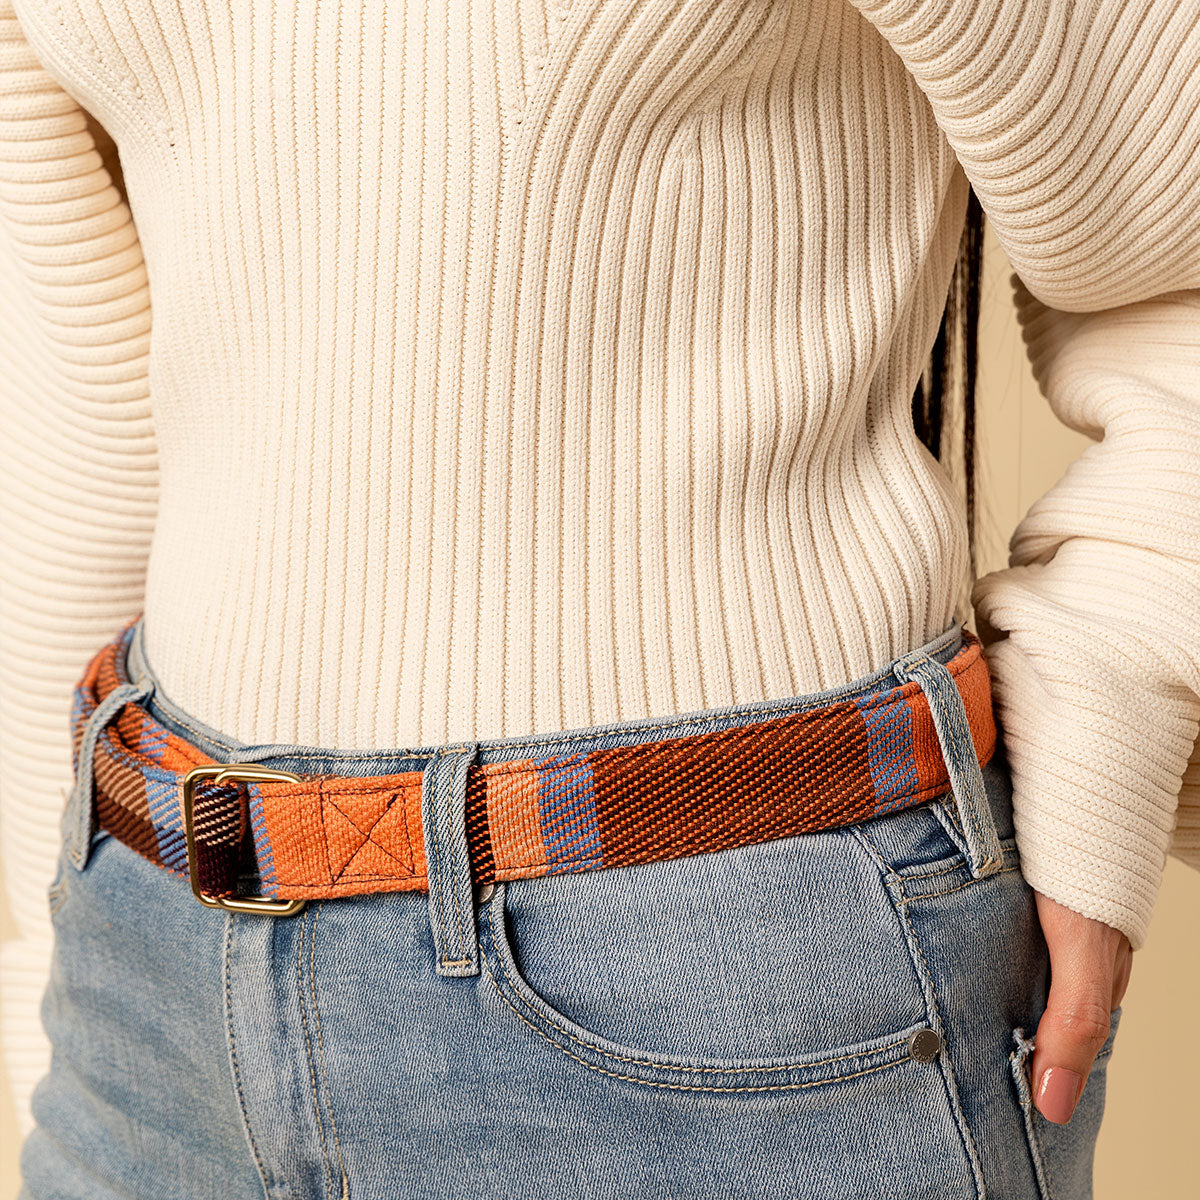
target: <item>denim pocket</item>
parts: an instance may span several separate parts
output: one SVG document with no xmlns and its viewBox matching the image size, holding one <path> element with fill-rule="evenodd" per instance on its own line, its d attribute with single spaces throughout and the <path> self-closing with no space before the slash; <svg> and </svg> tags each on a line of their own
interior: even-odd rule
<svg viewBox="0 0 1200 1200">
<path fill-rule="evenodd" d="M 1009 1057 L 1010 1071 L 1023 1117 L 1025 1131 L 1041 1200 L 1091 1200 L 1094 1151 L 1105 1107 L 1107 1068 L 1121 1019 L 1122 1009 L 1120 1005 L 1110 1013 L 1110 1029 L 1090 1071 L 1082 1094 L 1070 1121 L 1065 1126 L 1048 1121 L 1034 1105 L 1031 1067 L 1035 1038 L 1025 1036 L 1025 1029 L 1018 1027 L 1012 1031 L 1014 1047 Z"/>
<path fill-rule="evenodd" d="M 480 918 L 486 968 L 515 1017 L 572 1054 L 646 1078 L 738 1075 L 745 1086 L 801 1086 L 905 1063 L 922 1071 L 930 1069 L 909 1056 L 909 1037 L 929 1024 L 925 995 L 913 965 L 897 914 L 869 856 L 841 830 L 647 864 L 501 883 Z"/>
<path fill-rule="evenodd" d="M 873 859 L 844 831 L 832 831 L 660 862 L 498 884 L 479 916 L 482 965 L 494 1016 L 522 1048 L 523 1068 L 569 1097 L 576 1087 L 638 1128 L 705 1129 L 709 1120 L 720 1122 L 722 1145 L 708 1134 L 688 1141 L 688 1177 L 725 1179 L 731 1143 L 750 1161 L 748 1179 L 766 1162 L 788 1163 L 778 1182 L 792 1198 L 825 1198 L 836 1179 L 842 1195 L 975 1195 L 977 1181 L 952 1099 L 951 1076 L 898 915 Z"/>
</svg>

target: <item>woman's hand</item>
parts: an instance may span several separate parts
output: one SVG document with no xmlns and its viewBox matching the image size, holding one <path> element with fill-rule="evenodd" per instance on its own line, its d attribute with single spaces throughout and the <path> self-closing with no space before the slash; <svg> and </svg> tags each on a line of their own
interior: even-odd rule
<svg viewBox="0 0 1200 1200">
<path fill-rule="evenodd" d="M 1036 1031 L 1032 1070 L 1035 1105 L 1050 1122 L 1067 1123 L 1082 1092 L 1097 1053 L 1109 1033 L 1111 1012 L 1120 1004 L 1129 981 L 1133 951 L 1126 935 L 1113 927 L 1082 915 L 1035 891 L 1038 914 L 1050 955 L 1051 977 L 1047 1006 Z"/>
</svg>

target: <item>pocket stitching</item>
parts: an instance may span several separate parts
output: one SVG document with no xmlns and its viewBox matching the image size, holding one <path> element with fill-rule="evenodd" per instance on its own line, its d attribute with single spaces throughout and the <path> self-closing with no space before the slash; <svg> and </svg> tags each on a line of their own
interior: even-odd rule
<svg viewBox="0 0 1200 1200">
<path fill-rule="evenodd" d="M 941 1017 L 941 1006 L 934 983 L 934 978 L 907 909 L 911 899 L 904 891 L 902 878 L 890 870 L 886 885 L 890 891 L 895 888 L 895 909 L 909 945 L 920 959 L 921 967 L 917 967 L 914 957 L 914 967 L 922 984 L 928 988 L 928 1011 L 932 1028 L 945 1040 Z M 982 1169 L 974 1137 L 962 1107 L 956 1074 L 950 1061 L 939 1055 L 942 1078 L 947 1089 L 951 1111 L 959 1132 L 979 1197 L 986 1195 Z M 965 886 L 979 881 L 971 878 Z"/>
<path fill-rule="evenodd" d="M 1009 1052 L 1010 1072 L 1018 1093 L 1018 1104 L 1022 1113 L 1022 1119 L 1031 1160 L 1034 1168 L 1035 1178 L 1041 1200 L 1054 1200 L 1044 1162 L 1044 1150 L 1033 1121 L 1033 1107 L 1031 1083 L 1026 1079 L 1027 1099 L 1022 1093 L 1021 1083 L 1015 1078 L 1019 1071 L 1025 1077 L 1025 1061 L 1017 1062 L 1019 1050 Z"/>
<path fill-rule="evenodd" d="M 761 1074 L 773 1072 L 809 1070 L 852 1059 L 887 1053 L 907 1044 L 907 1035 L 879 1046 L 817 1060 L 753 1067 L 709 1067 L 655 1062 L 648 1057 L 618 1055 L 590 1043 L 538 1010 L 523 996 L 505 960 L 495 923 L 495 907 L 502 902 L 503 891 L 499 889 L 487 907 L 492 946 L 508 987 L 532 1016 L 589 1052 L 616 1062 L 628 1062 L 647 1069 L 705 1075 Z M 830 1078 L 783 1085 L 754 1085 L 739 1087 L 723 1087 L 660 1082 L 619 1074 L 589 1062 L 563 1045 L 539 1028 L 512 1003 L 492 969 L 486 952 L 480 952 L 483 964 L 500 998 L 513 1013 L 535 1033 L 568 1056 L 590 1069 L 620 1079 L 652 1086 L 691 1090 L 728 1092 L 786 1090 L 796 1090 L 851 1079 L 912 1060 L 910 1054 L 849 1074 L 834 1075 Z M 524 987 L 533 992 L 529 984 Z"/>
<path fill-rule="evenodd" d="M 1032 1079 L 1026 1065 L 1032 1066 L 1032 1042 L 1024 1037 L 1023 1030 L 1017 1029 L 1021 1036 L 1021 1045 L 1009 1053 L 1010 1073 L 1017 1095 L 1018 1106 L 1021 1110 L 1027 1145 L 1034 1168 L 1040 1200 L 1055 1200 L 1055 1194 L 1050 1184 L 1050 1172 L 1047 1165 L 1046 1154 L 1034 1115 L 1038 1111 L 1033 1101 Z M 1118 1017 L 1102 1049 L 1094 1057 L 1092 1071 L 1101 1060 L 1109 1058 L 1115 1048 L 1115 1039 L 1119 1025 Z M 1110 1023 L 1114 1014 L 1117 1010 L 1110 1012 Z M 1017 1063 L 1018 1056 L 1022 1056 L 1022 1061 Z"/>
<path fill-rule="evenodd" d="M 782 1085 L 769 1085 L 719 1086 L 648 1080 L 636 1076 L 624 1075 L 589 1062 L 560 1043 L 538 1028 L 515 1008 L 501 989 L 484 953 L 482 958 L 486 970 L 499 996 L 512 1012 L 536 1034 L 568 1057 L 590 1070 L 613 1078 L 646 1086 L 677 1090 L 732 1093 L 806 1089 L 845 1081 L 890 1068 L 909 1060 L 910 1055 L 848 1074 L 836 1075 L 830 1078 Z M 595 1052 L 617 1060 L 620 1058 L 593 1047 L 587 1047 Z M 702 1071 L 702 1068 L 673 1067 L 665 1069 Z M 723 1073 L 719 1068 L 708 1073 Z M 753 1068 L 739 1068 L 734 1070 L 745 1071 Z M 765 1069 L 789 1069 L 782 1067 Z M 638 1063 L 642 1060 L 629 1059 Z"/>
<path fill-rule="evenodd" d="M 615 1061 L 636 1063 L 653 1069 L 710 1074 L 744 1074 L 782 1071 L 824 1066 L 837 1062 L 891 1049 L 905 1043 L 907 1039 L 901 1038 L 870 1051 L 858 1051 L 817 1060 L 758 1067 L 705 1067 L 681 1064 L 658 1063 L 646 1057 L 617 1055 L 592 1045 L 535 1008 L 523 997 L 498 947 L 493 906 L 499 901 L 497 896 L 489 907 L 489 923 L 492 929 L 493 946 L 497 948 L 497 959 L 511 990 L 520 998 L 523 1005 L 535 1018 L 556 1029 L 566 1037 L 587 1049 Z M 526 981 L 525 986 L 532 992 L 532 987 Z"/>
<path fill-rule="evenodd" d="M 923 899 L 941 897 L 977 883 L 983 882 L 987 879 L 1006 873 L 1019 870 L 1019 866 L 1015 864 L 999 868 L 986 877 L 968 879 L 964 882 L 948 888 L 922 893 L 916 897 L 906 897 L 910 899 Z M 900 877 L 901 885 L 905 877 Z"/>
<path fill-rule="evenodd" d="M 885 877 L 895 879 L 902 888 L 906 881 L 933 878 L 969 868 L 969 861 L 961 849 L 956 849 L 951 855 L 923 864 L 914 865 L 935 866 L 935 870 L 916 872 L 894 867 L 870 838 L 868 830 L 861 827 L 869 822 L 847 826 L 847 831 L 859 841 L 874 860 Z M 940 896 L 1011 870 L 1020 870 L 1020 853 L 1015 837 L 1000 839 L 1002 862 L 1012 861 L 1012 865 L 1004 866 L 988 875 L 979 878 L 973 877 L 961 884 L 951 888 L 921 892 L 920 898 Z M 941 862 L 950 865 L 940 866 Z"/>
<path fill-rule="evenodd" d="M 949 865 L 935 870 L 918 872 L 901 869 L 893 871 L 901 881 L 933 878 L 937 876 L 961 870 L 970 865 L 962 851 L 953 856 L 954 861 Z M 1019 857 L 1019 850 L 1013 838 L 1000 839 L 1000 846 L 1006 857 L 1010 855 L 1015 858 Z"/>
</svg>

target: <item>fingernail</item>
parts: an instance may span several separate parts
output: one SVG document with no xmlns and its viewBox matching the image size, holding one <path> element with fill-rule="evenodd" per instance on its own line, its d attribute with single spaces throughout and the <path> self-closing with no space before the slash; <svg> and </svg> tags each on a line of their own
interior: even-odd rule
<svg viewBox="0 0 1200 1200">
<path fill-rule="evenodd" d="M 1082 1079 L 1079 1074 L 1061 1067 L 1050 1067 L 1043 1073 L 1041 1086 L 1037 1096 L 1037 1107 L 1047 1119 L 1054 1123 L 1065 1124 L 1070 1120 L 1082 1088 Z"/>
</svg>

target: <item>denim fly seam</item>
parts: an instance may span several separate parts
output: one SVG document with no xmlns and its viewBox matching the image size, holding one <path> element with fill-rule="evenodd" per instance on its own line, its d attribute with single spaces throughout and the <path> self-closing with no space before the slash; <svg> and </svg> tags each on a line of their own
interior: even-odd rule
<svg viewBox="0 0 1200 1200">
<path fill-rule="evenodd" d="M 959 819 L 966 842 L 972 877 L 978 879 L 992 874 L 1003 866 L 1003 855 L 979 760 L 974 745 L 962 697 L 947 667 L 920 648 L 897 659 L 892 670 L 900 682 L 917 681 L 928 702 L 935 730 L 945 763 Z"/>
<path fill-rule="evenodd" d="M 479 948 L 473 890 L 465 826 L 468 767 L 476 760 L 477 743 L 471 742 L 461 745 L 439 748 L 422 773 L 422 816 L 430 919 L 438 975 L 460 977 L 480 974 Z"/>
</svg>

